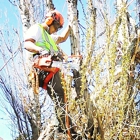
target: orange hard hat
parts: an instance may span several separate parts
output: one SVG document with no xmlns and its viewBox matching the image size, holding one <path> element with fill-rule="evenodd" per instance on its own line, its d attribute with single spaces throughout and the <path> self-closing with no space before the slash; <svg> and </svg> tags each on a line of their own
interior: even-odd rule
<svg viewBox="0 0 140 140">
<path fill-rule="evenodd" d="M 53 10 L 51 11 L 48 13 L 47 12 L 46 18 L 52 17 L 54 21 L 58 22 L 61 27 L 62 27 L 64 23 L 64 19 L 62 15 L 60 14 L 61 13 L 56 10 Z"/>
</svg>

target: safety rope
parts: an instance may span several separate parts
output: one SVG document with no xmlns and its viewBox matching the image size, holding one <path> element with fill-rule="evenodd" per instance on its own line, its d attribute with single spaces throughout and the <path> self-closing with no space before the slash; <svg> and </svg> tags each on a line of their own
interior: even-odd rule
<svg viewBox="0 0 140 140">
<path fill-rule="evenodd" d="M 29 74 L 29 81 L 31 82 L 31 86 L 33 91 L 35 94 L 39 94 L 39 82 L 38 75 L 34 67 L 33 66 Z"/>
</svg>

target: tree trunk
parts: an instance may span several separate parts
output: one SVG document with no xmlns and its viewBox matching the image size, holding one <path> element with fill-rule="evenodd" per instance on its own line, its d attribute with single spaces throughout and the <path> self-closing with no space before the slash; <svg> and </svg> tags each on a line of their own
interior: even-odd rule
<svg viewBox="0 0 140 140">
<path fill-rule="evenodd" d="M 72 29 L 70 33 L 71 50 L 71 54 L 74 55 L 80 55 L 80 37 L 79 33 L 78 20 L 78 13 L 79 15 L 77 8 L 77 2 L 79 1 L 75 0 L 67 0 L 68 10 L 68 19 Z"/>
<path fill-rule="evenodd" d="M 32 99 L 29 99 L 30 101 L 31 106 L 29 107 L 27 104 L 25 105 L 28 109 L 28 113 L 27 111 L 29 121 L 31 126 L 32 132 L 32 138 L 33 140 L 37 140 L 39 136 L 41 123 L 41 113 L 39 100 L 39 96 L 34 93 L 33 92 L 32 90 L 28 90 L 28 94 L 32 95 L 32 97 L 30 95 L 29 98 L 31 97 Z M 23 25 L 23 35 L 24 37 L 25 33 L 29 27 L 35 23 L 34 14 L 34 10 L 33 6 L 34 8 L 33 2 L 30 2 L 30 0 L 20 0 L 19 3 L 20 1 L 19 9 L 21 16 L 22 23 Z M 26 53 L 28 57 L 28 52 L 26 52 Z M 29 65 L 31 65 L 30 63 Z"/>
<path fill-rule="evenodd" d="M 55 8 L 52 0 L 46 0 L 47 10 L 48 13 L 50 10 L 54 10 Z"/>
</svg>

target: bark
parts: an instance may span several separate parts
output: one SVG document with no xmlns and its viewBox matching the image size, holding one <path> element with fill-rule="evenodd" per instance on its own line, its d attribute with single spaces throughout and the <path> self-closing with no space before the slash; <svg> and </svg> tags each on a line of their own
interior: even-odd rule
<svg viewBox="0 0 140 140">
<path fill-rule="evenodd" d="M 18 6 L 21 17 L 23 28 L 23 32 L 24 34 L 31 25 L 30 21 L 30 17 L 29 12 L 30 14 L 29 10 L 28 1 L 27 2 L 24 0 L 20 0 L 19 2 L 19 6 Z"/>
<path fill-rule="evenodd" d="M 72 29 L 70 33 L 71 50 L 71 54 L 74 55 L 80 55 L 80 37 L 79 33 L 78 20 L 78 13 L 79 15 L 77 8 L 77 2 L 79 1 L 75 0 L 67 0 L 68 10 L 68 19 Z"/>
<path fill-rule="evenodd" d="M 52 0 L 46 0 L 47 10 L 48 13 L 50 10 L 54 10 L 55 8 Z"/>
</svg>

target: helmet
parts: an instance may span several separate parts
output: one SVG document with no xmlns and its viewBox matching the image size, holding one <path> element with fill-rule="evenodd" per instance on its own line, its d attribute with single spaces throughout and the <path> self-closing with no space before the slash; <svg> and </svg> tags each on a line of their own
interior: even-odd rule
<svg viewBox="0 0 140 140">
<path fill-rule="evenodd" d="M 46 19 L 46 20 L 49 19 L 48 21 L 50 22 L 45 22 L 48 24 L 46 25 L 50 25 L 54 22 L 53 21 L 59 24 L 60 26 L 61 27 L 62 27 L 64 23 L 64 19 L 62 15 L 60 14 L 61 13 L 56 10 L 54 10 L 50 11 L 48 14 L 47 12 Z"/>
</svg>

